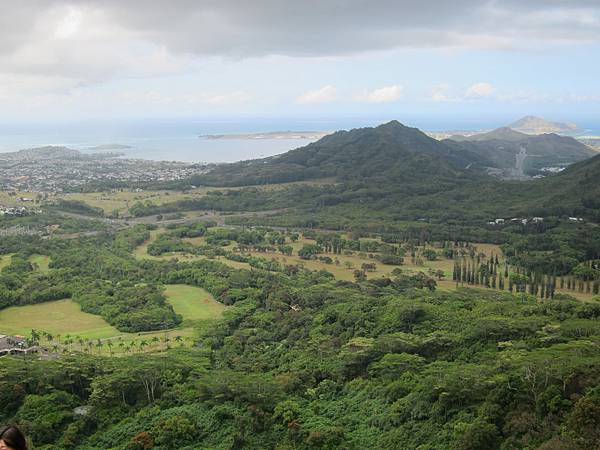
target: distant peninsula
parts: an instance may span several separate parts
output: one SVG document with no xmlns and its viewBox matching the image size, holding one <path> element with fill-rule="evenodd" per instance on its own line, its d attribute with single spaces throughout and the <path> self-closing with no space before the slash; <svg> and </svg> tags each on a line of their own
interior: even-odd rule
<svg viewBox="0 0 600 450">
<path fill-rule="evenodd" d="M 0 153 L 0 160 L 5 161 L 23 161 L 27 160 L 31 161 L 40 160 L 54 160 L 77 159 L 99 159 L 114 158 L 124 156 L 124 154 L 116 152 L 104 152 L 85 154 L 77 150 L 62 146 L 46 146 L 42 147 L 32 148 L 11 152 L 4 152 Z"/>
<path fill-rule="evenodd" d="M 101 145 L 97 145 L 92 147 L 86 148 L 86 150 L 91 151 L 98 151 L 117 150 L 122 150 L 131 149 L 132 147 L 128 145 L 118 144 L 103 144 Z"/>
<path fill-rule="evenodd" d="M 526 116 L 507 126 L 516 131 L 527 134 L 534 134 L 557 133 L 557 134 L 572 133 L 580 131 L 578 126 L 573 123 L 552 122 L 536 116 Z"/>
<path fill-rule="evenodd" d="M 286 139 L 296 139 L 317 140 L 332 133 L 329 131 L 275 131 L 271 132 L 242 133 L 234 134 L 210 134 L 200 135 L 199 137 L 203 139 L 222 140 L 263 140 Z"/>
</svg>

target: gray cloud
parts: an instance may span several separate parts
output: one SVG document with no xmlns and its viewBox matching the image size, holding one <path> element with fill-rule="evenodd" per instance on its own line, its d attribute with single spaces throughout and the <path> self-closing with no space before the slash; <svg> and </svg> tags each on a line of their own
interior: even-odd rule
<svg viewBox="0 0 600 450">
<path fill-rule="evenodd" d="M 577 41 L 600 40 L 600 3 L 592 0 L 559 1 L 555 0 L 500 1 L 464 0 L 381 0 L 377 1 L 353 0 L 258 0 L 250 1 L 238 0 L 200 1 L 182 0 L 168 3 L 158 0 L 131 2 L 111 0 L 102 2 L 117 22 L 144 35 L 148 39 L 167 46 L 174 51 L 242 57 L 275 54 L 313 56 L 349 54 L 357 52 L 407 47 L 434 47 L 523 46 L 525 38 L 547 42 L 570 40 Z"/>
<path fill-rule="evenodd" d="M 596 43 L 600 41 L 600 3 L 596 0 L 486 0 L 253 0 L 142 0 L 134 1 L 112 0 L 18 0 L 4 3 L 0 21 L 0 72 L 50 75 L 72 79 L 74 83 L 97 82 L 116 75 L 141 76 L 178 70 L 189 58 L 208 56 L 239 58 L 278 55 L 314 57 L 337 56 L 401 48 L 468 48 L 520 49 L 559 44 Z"/>
</svg>

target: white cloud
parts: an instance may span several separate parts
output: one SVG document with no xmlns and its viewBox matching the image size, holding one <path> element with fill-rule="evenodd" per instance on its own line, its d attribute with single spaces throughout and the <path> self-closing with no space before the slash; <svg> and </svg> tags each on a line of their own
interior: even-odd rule
<svg viewBox="0 0 600 450">
<path fill-rule="evenodd" d="M 67 12 L 63 18 L 58 22 L 56 27 L 54 31 L 54 37 L 60 39 L 65 39 L 69 38 L 73 36 L 79 31 L 81 24 L 83 16 L 81 10 L 74 8 L 69 8 Z"/>
<path fill-rule="evenodd" d="M 334 102 L 337 98 L 337 91 L 335 87 L 331 85 L 327 85 L 317 90 L 305 92 L 296 99 L 297 103 L 304 104 L 325 103 Z"/>
<path fill-rule="evenodd" d="M 465 95 L 468 98 L 485 98 L 489 97 L 494 93 L 496 89 L 492 84 L 485 82 L 479 82 L 471 86 L 466 90 Z"/>
<path fill-rule="evenodd" d="M 362 101 L 370 103 L 388 103 L 395 102 L 401 99 L 404 90 L 403 86 L 397 85 L 390 86 L 379 88 L 372 91 L 368 91 L 358 95 L 354 98 L 358 101 Z"/>
<path fill-rule="evenodd" d="M 442 83 L 433 87 L 431 91 L 430 99 L 435 102 L 450 102 L 458 100 L 458 98 L 450 94 L 450 86 L 446 83 Z"/>
</svg>

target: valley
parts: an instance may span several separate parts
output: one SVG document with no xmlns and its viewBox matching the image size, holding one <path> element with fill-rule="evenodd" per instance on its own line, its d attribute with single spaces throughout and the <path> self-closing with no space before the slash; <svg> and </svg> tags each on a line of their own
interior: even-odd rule
<svg viewBox="0 0 600 450">
<path fill-rule="evenodd" d="M 1 199 L 8 205 L 30 204 L 37 213 L 0 216 L 0 335 L 27 350 L 28 355 L 2 353 L 0 371 L 0 414 L 21 420 L 39 444 L 62 447 L 72 429 L 81 430 L 70 448 L 140 448 L 138 438 L 166 439 L 173 420 L 188 431 L 178 437 L 178 448 L 192 448 L 200 440 L 206 448 L 232 448 L 238 439 L 244 448 L 265 448 L 265 442 L 293 442 L 292 448 L 370 448 L 430 448 L 433 439 L 445 448 L 481 448 L 467 440 L 477 432 L 526 445 L 553 440 L 561 428 L 575 434 L 571 419 L 588 391 L 575 385 L 572 395 L 560 389 L 574 373 L 585 387 L 596 375 L 600 289 L 599 176 L 597 156 L 575 157 L 562 172 L 535 179 L 521 176 L 509 181 L 487 175 L 490 167 L 499 168 L 516 154 L 490 157 L 498 139 L 436 141 L 417 130 L 392 121 L 379 127 L 333 133 L 314 143 L 273 158 L 207 167 L 177 179 L 79 185 L 79 191 L 5 191 Z M 501 130 L 502 138 L 521 149 L 523 173 L 537 144 L 553 159 L 580 147 L 560 138 L 526 137 Z M 536 438 L 511 427 L 511 417 L 527 410 L 535 423 L 544 423 L 536 408 L 561 416 Z M 51 404 L 60 414 L 45 415 L 46 407 L 27 409 L 35 402 Z M 29 369 L 36 385 L 24 385 L 20 374 Z M 529 372 L 546 378 L 545 386 L 530 383 Z M 479 411 L 487 407 L 499 412 L 494 421 Z M 40 423 L 52 423 L 54 434 L 41 433 Z M 77 407 L 94 412 L 92 417 L 73 414 Z M 439 431 L 415 434 L 422 427 Z M 364 421 L 365 411 L 377 421 Z"/>
</svg>

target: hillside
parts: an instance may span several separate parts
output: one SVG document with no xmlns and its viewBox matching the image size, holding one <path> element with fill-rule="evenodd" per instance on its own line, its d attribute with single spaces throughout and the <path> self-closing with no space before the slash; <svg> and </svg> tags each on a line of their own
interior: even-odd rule
<svg viewBox="0 0 600 450">
<path fill-rule="evenodd" d="M 448 146 L 426 135 L 416 128 L 406 127 L 395 120 L 374 128 L 364 128 L 338 132 L 324 137 L 316 142 L 274 157 L 218 166 L 208 174 L 195 177 L 191 182 L 196 185 L 236 186 L 276 183 L 334 177 L 339 180 L 385 179 L 394 181 L 405 180 L 419 180 L 432 174 L 442 179 L 453 179 L 463 176 L 467 168 L 475 163 L 485 166 L 486 160 L 467 148 Z"/>
<path fill-rule="evenodd" d="M 529 137 L 528 135 L 514 130 L 508 127 L 502 127 L 488 132 L 475 134 L 470 136 L 453 135 L 448 139 L 455 141 L 482 141 L 495 140 L 512 141 L 516 142 L 521 141 Z"/>
<path fill-rule="evenodd" d="M 137 205 L 136 215 L 147 215 L 194 209 L 258 210 L 286 209 L 285 218 L 271 219 L 262 223 L 303 225 L 310 216 L 311 224 L 318 223 L 325 227 L 346 228 L 368 221 L 371 228 L 380 229 L 392 221 L 425 219 L 434 221 L 481 224 L 493 217 L 580 215 L 597 221 L 600 211 L 593 199 L 600 181 L 597 158 L 584 160 L 560 174 L 533 181 L 504 181 L 483 174 L 484 167 L 513 167 L 518 146 L 526 147 L 528 154 L 535 154 L 538 162 L 565 163 L 561 151 L 571 156 L 587 157 L 589 150 L 573 139 L 556 135 L 526 136 L 524 141 L 512 142 L 498 140 L 457 142 L 449 140 L 440 142 L 426 136 L 417 129 L 406 127 L 395 121 L 378 127 L 337 132 L 303 148 L 296 149 L 276 157 L 217 166 L 212 172 L 192 177 L 191 185 L 247 186 L 334 177 L 338 183 L 324 186 L 302 186 L 270 191 L 251 189 L 210 196 L 196 202 L 176 202 L 159 206 Z"/>
<path fill-rule="evenodd" d="M 597 215 L 600 209 L 600 155 L 597 155 L 592 158 L 572 165 L 560 173 L 555 176 L 542 180 L 540 192 L 537 194 L 545 197 L 546 204 L 550 205 L 558 203 L 563 204 L 572 204 L 576 211 L 583 215 L 590 213 L 595 210 Z"/>
<path fill-rule="evenodd" d="M 76 150 L 61 146 L 44 146 L 44 147 L 25 149 L 13 152 L 0 153 L 0 160 L 24 160 L 41 159 L 48 160 L 55 159 L 78 158 L 82 156 L 80 152 Z"/>
<path fill-rule="evenodd" d="M 442 141 L 447 145 L 457 150 L 461 148 L 468 152 L 473 153 L 489 161 L 489 166 L 500 169 L 515 169 L 516 156 L 522 152 L 526 156 L 524 160 L 524 171 L 533 173 L 545 167 L 563 167 L 578 161 L 586 159 L 596 154 L 593 150 L 582 143 L 571 137 L 557 135 L 552 133 L 533 136 L 517 132 L 508 128 L 501 128 L 490 132 L 468 137 L 455 137 Z"/>
<path fill-rule="evenodd" d="M 559 133 L 571 133 L 578 130 L 577 124 L 571 123 L 551 122 L 539 117 L 533 116 L 525 116 L 507 126 L 517 131 L 528 134 Z"/>
<path fill-rule="evenodd" d="M 83 153 L 77 150 L 62 146 L 46 146 L 20 150 L 18 151 L 0 153 L 0 160 L 5 161 L 20 161 L 24 160 L 47 161 L 73 159 L 96 159 L 111 158 L 123 155 L 122 154 L 106 150 L 115 150 L 125 148 L 128 146 L 118 146 L 108 145 L 106 146 L 99 146 L 89 149 L 97 151 L 99 153 Z"/>
<path fill-rule="evenodd" d="M 528 173 L 535 173 L 545 167 L 563 167 L 596 154 L 585 145 L 570 137 L 548 134 L 533 136 L 517 132 L 507 127 L 466 138 L 458 136 L 441 141 L 435 140 L 417 129 L 405 126 L 395 120 L 373 128 L 364 128 L 336 132 L 310 144 L 273 157 L 215 166 L 210 172 L 196 176 L 190 182 L 194 185 L 223 186 L 245 186 L 333 178 L 339 181 L 359 182 L 380 180 L 391 184 L 420 182 L 434 174 L 437 180 L 452 183 L 469 178 L 480 177 L 484 169 L 493 168 L 498 175 L 512 178 L 521 177 Z M 522 151 L 524 156 L 523 170 L 516 168 L 516 157 Z"/>
</svg>

